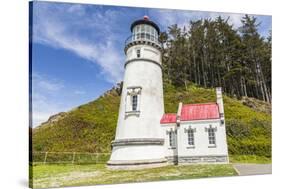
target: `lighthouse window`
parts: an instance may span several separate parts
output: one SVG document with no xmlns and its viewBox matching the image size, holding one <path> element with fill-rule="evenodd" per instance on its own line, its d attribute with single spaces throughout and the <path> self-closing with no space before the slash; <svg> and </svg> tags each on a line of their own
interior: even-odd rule
<svg viewBox="0 0 281 189">
<path fill-rule="evenodd" d="M 141 54 L 141 50 L 139 49 L 137 49 L 136 52 L 137 58 L 140 58 Z"/>
<path fill-rule="evenodd" d="M 137 95 L 133 95 L 132 98 L 132 110 L 135 111 L 137 110 L 138 96 Z"/>
<path fill-rule="evenodd" d="M 141 96 L 141 92 L 142 88 L 141 86 L 131 86 L 127 87 L 127 95 L 125 101 L 125 116 L 136 115 L 138 116 L 140 113 Z"/>
<path fill-rule="evenodd" d="M 144 32 L 145 30 L 145 25 L 140 25 L 141 27 L 141 32 Z"/>
<path fill-rule="evenodd" d="M 151 28 L 151 38 L 154 42 L 155 40 L 155 30 L 152 26 Z"/>
</svg>

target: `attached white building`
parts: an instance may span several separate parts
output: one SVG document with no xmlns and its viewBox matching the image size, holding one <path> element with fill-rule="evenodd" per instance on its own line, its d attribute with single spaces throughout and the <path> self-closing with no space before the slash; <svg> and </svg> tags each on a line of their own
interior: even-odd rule
<svg viewBox="0 0 281 189">
<path fill-rule="evenodd" d="M 159 27 L 146 16 L 145 17 L 132 23 L 131 28 L 132 35 L 126 41 L 124 50 L 127 57 L 125 64 L 125 72 L 115 139 L 112 143 L 112 153 L 110 159 L 107 163 L 109 168 L 120 168 L 151 167 L 164 166 L 172 162 L 179 163 L 228 163 L 227 148 L 221 90 L 217 89 L 218 103 L 195 105 L 181 105 L 180 103 L 178 114 L 164 114 L 163 85 L 162 78 L 161 45 L 158 39 L 160 32 Z"/>
<path fill-rule="evenodd" d="M 165 156 L 169 163 L 181 164 L 190 163 L 228 163 L 228 151 L 227 146 L 225 124 L 224 117 L 223 102 L 221 92 L 221 88 L 216 88 L 217 96 L 217 103 L 191 104 L 182 105 L 180 102 L 177 114 L 164 114 L 160 122 L 164 132 L 165 144 Z"/>
</svg>

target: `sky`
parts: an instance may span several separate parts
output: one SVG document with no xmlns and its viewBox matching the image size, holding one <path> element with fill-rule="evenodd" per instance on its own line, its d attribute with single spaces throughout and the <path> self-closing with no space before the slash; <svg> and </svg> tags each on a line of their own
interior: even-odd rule
<svg viewBox="0 0 281 189">
<path fill-rule="evenodd" d="M 220 15 L 224 18 L 229 18 L 229 22 L 235 29 L 242 25 L 240 21 L 244 14 L 224 13 L 211 12 L 146 8 L 111 6 L 84 4 L 44 2 L 42 1 L 34 1 L 32 11 L 33 15 L 32 26 L 32 55 L 31 59 L 32 69 L 31 73 L 32 89 L 32 126 L 35 127 L 48 120 L 50 116 L 60 112 L 68 111 L 82 104 L 92 101 L 114 86 L 123 79 L 125 55 L 124 52 L 124 41 L 131 35 L 130 30 L 130 26 L 132 22 L 146 15 L 160 27 L 161 31 L 166 31 L 168 26 L 175 24 L 181 27 L 185 26 L 188 28 L 189 21 L 204 18 L 215 18 Z M 259 32 L 262 36 L 266 37 L 272 26 L 271 16 L 259 15 L 254 15 L 260 23 Z"/>
</svg>

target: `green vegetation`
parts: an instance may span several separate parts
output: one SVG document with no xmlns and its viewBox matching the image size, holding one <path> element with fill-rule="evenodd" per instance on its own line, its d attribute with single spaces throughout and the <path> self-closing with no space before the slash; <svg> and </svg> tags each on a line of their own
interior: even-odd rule
<svg viewBox="0 0 281 189">
<path fill-rule="evenodd" d="M 209 177 L 226 176 L 233 176 L 237 174 L 231 165 L 199 165 L 177 166 L 169 166 L 158 168 L 154 168 L 139 170 L 110 170 L 106 168 L 104 164 L 94 165 L 93 164 L 87 165 L 68 165 L 70 164 L 62 165 L 32 165 L 33 173 L 33 184 L 34 188 L 58 187 L 65 186 L 78 186 L 82 185 L 105 184 L 137 182 L 151 181 L 170 180 L 182 179 L 201 178 Z"/>
<path fill-rule="evenodd" d="M 162 62 L 163 64 L 163 71 L 165 80 L 169 81 L 176 86 L 185 86 L 191 81 L 206 88 L 213 88 L 219 86 L 223 88 L 225 93 L 240 99 L 245 96 L 262 100 L 267 102 L 271 102 L 271 34 L 270 30 L 267 39 L 261 36 L 258 32 L 260 24 L 256 17 L 245 15 L 241 20 L 241 27 L 238 29 L 234 28 L 228 21 L 229 18 L 225 19 L 219 16 L 214 19 L 204 19 L 192 20 L 188 23 L 188 27 L 179 28 L 177 24 L 172 25 L 160 35 L 160 40 L 164 45 Z"/>
<path fill-rule="evenodd" d="M 114 139 L 118 113 L 120 97 L 115 90 L 112 90 L 96 100 L 87 104 L 81 106 L 69 112 L 64 116 L 56 121 L 44 124 L 37 128 L 33 129 L 33 151 L 77 152 L 111 152 L 110 142 Z M 226 124 L 227 132 L 228 146 L 230 155 L 253 155 L 271 158 L 271 114 L 265 112 L 259 111 L 257 107 L 254 109 L 247 106 L 241 101 L 225 96 L 224 97 Z M 190 83 L 187 88 L 183 87 L 176 87 L 170 84 L 164 83 L 164 99 L 166 112 L 177 112 L 178 102 L 189 103 L 194 103 L 215 102 L 215 90 L 202 88 Z M 269 104 L 266 105 L 270 108 Z"/>
<path fill-rule="evenodd" d="M 272 163 L 271 158 L 266 157 L 262 156 L 250 155 L 231 155 L 230 158 L 230 162 L 235 163 L 247 163 L 264 164 L 270 164 Z"/>
</svg>

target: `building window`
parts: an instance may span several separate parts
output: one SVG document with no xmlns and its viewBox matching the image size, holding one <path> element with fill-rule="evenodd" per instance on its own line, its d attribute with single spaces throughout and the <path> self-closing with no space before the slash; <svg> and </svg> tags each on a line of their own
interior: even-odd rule
<svg viewBox="0 0 281 189">
<path fill-rule="evenodd" d="M 208 128 L 208 134 L 209 144 L 211 145 L 215 145 L 216 143 L 215 139 L 216 141 L 215 136 L 215 128 Z"/>
<path fill-rule="evenodd" d="M 142 87 L 140 86 L 130 86 L 128 87 L 127 88 L 127 96 L 125 98 L 125 118 L 131 115 L 135 115 L 139 116 L 140 112 L 141 98 L 141 93 Z"/>
<path fill-rule="evenodd" d="M 137 58 L 140 58 L 141 56 L 141 51 L 142 50 L 138 49 L 136 51 Z"/>
<path fill-rule="evenodd" d="M 176 147 L 176 143 L 175 136 L 176 138 L 175 133 L 176 132 L 171 131 L 169 133 L 169 144 L 171 148 L 175 148 Z"/>
<path fill-rule="evenodd" d="M 193 146 L 194 144 L 194 133 L 193 129 L 189 129 L 187 130 L 188 140 L 188 145 L 189 145 Z"/>
<path fill-rule="evenodd" d="M 187 144 L 188 144 L 187 148 L 194 148 L 195 146 L 194 147 L 195 143 L 194 134 L 196 131 L 196 129 L 191 127 L 190 125 L 189 128 L 184 128 L 184 132 L 187 133 Z"/>
<path fill-rule="evenodd" d="M 138 100 L 138 96 L 137 95 L 133 95 L 132 98 L 132 111 L 136 111 L 137 109 Z"/>
</svg>

